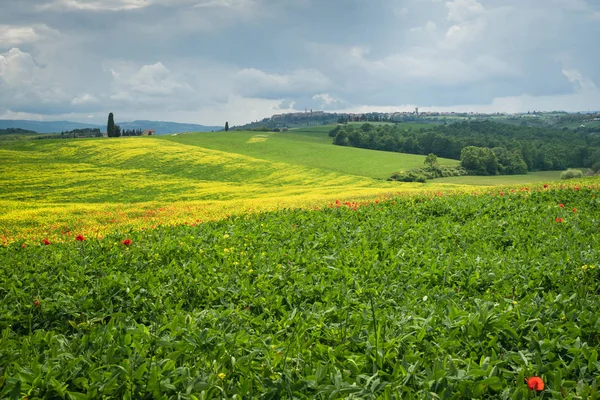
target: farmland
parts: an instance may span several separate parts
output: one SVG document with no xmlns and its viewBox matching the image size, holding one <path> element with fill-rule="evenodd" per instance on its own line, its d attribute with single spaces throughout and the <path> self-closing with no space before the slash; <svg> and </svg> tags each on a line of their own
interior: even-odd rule
<svg viewBox="0 0 600 400">
<path fill-rule="evenodd" d="M 514 186 L 489 186 L 490 180 L 468 181 L 468 176 L 452 183 L 409 184 L 383 181 L 388 169 L 399 170 L 423 163 L 424 157 L 332 146 L 324 128 L 267 134 L 252 132 L 207 133 L 163 137 L 107 140 L 17 141 L 0 145 L 0 367 L 0 398 L 170 398 L 193 399 L 230 398 L 503 398 L 598 398 L 600 333 L 600 237 L 597 230 L 600 212 L 599 178 L 551 184 L 553 176 L 542 173 L 495 181 Z M 537 375 L 546 383 L 543 392 L 529 389 L 525 380 Z"/>
<path fill-rule="evenodd" d="M 182 226 L 110 235 L 101 240 L 83 237 L 63 244 L 14 244 L 0 248 L 1 341 L 0 345 L 1 397 L 92 398 L 348 398 L 535 398 L 524 379 L 539 375 L 546 383 L 542 398 L 597 398 L 600 293 L 598 218 L 600 211 L 597 181 L 586 180 L 574 185 L 543 185 L 456 195 L 431 192 L 372 202 L 335 202 L 321 210 L 285 210 L 235 217 L 196 226 Z"/>
</svg>

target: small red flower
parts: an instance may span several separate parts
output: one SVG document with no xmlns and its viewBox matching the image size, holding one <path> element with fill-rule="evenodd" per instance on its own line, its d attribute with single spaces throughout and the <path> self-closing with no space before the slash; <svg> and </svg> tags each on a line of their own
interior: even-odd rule
<svg viewBox="0 0 600 400">
<path fill-rule="evenodd" d="M 542 379 L 539 377 L 535 376 L 528 379 L 527 383 L 530 390 L 540 391 L 544 390 L 544 383 Z"/>
<path fill-rule="evenodd" d="M 562 204 L 558 204 L 558 205 L 560 208 L 564 208 L 564 204 L 560 203 Z"/>
<path fill-rule="evenodd" d="M 81 235 L 78 235 L 75 239 L 75 240 L 80 241 L 84 241 L 86 240 L 84 236 L 80 234 Z"/>
<path fill-rule="evenodd" d="M 550 186 L 548 184 L 544 184 L 544 188 L 548 188 Z"/>
<path fill-rule="evenodd" d="M 124 240 L 121 243 L 126 246 L 130 246 L 132 244 L 132 240 L 128 238 Z"/>
<path fill-rule="evenodd" d="M 577 208 L 573 208 L 573 213 L 576 213 L 577 212 Z"/>
<path fill-rule="evenodd" d="M 556 223 L 563 223 L 564 221 L 564 219 L 560 217 L 557 217 L 555 220 Z"/>
<path fill-rule="evenodd" d="M 27 245 L 26 243 L 22 243 L 21 247 L 24 249 L 28 246 Z"/>
<path fill-rule="evenodd" d="M 49 245 L 52 243 L 46 238 L 42 240 L 42 243 L 45 245 Z"/>
<path fill-rule="evenodd" d="M 34 302 L 34 305 L 39 308 L 41 305 L 39 300 L 37 298 Z"/>
</svg>

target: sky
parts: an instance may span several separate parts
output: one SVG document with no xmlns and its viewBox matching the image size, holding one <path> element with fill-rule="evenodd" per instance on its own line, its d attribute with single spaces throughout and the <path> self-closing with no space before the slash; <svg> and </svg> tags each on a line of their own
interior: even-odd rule
<svg viewBox="0 0 600 400">
<path fill-rule="evenodd" d="M 17 0 L 0 0 L 0 119 L 66 120 L 104 124 L 110 111 L 118 122 L 145 119 L 217 125 L 239 125 L 280 113 L 309 109 L 333 112 L 407 111 L 417 106 L 422 110 L 474 112 L 581 111 L 600 110 L 600 1 L 596 0 Z"/>
</svg>

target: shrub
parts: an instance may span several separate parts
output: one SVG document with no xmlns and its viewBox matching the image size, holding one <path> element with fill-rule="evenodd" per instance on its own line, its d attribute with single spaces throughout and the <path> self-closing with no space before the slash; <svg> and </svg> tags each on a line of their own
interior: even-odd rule
<svg viewBox="0 0 600 400">
<path fill-rule="evenodd" d="M 582 178 L 583 174 L 581 170 L 573 169 L 566 169 L 568 170 L 562 172 L 560 178 L 564 180 L 569 179 L 578 178 Z"/>
<path fill-rule="evenodd" d="M 462 166 L 442 166 L 436 165 L 432 167 L 417 168 L 402 172 L 395 172 L 387 181 L 415 182 L 425 182 L 426 180 L 444 177 L 461 176 L 468 175 L 468 172 Z"/>
</svg>

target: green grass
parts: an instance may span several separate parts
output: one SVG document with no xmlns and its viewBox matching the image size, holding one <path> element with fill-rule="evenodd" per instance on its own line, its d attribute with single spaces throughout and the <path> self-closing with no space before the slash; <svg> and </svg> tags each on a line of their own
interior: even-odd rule
<svg viewBox="0 0 600 400">
<path fill-rule="evenodd" d="M 560 180 L 560 175 L 562 171 L 541 171 L 539 172 L 531 172 L 525 175 L 510 175 L 488 176 L 465 176 L 441 178 L 430 181 L 431 184 L 448 184 L 465 185 L 488 186 L 504 185 L 529 184 L 539 182 L 550 182 Z"/>
<path fill-rule="evenodd" d="M 362 149 L 332 145 L 332 138 L 327 136 L 328 129 L 322 127 L 318 129 L 301 129 L 278 133 L 266 132 L 234 132 L 196 133 L 165 137 L 164 139 L 178 143 L 233 153 L 252 157 L 258 159 L 326 170 L 351 175 L 380 179 L 386 179 L 395 172 L 423 166 L 424 156 Z M 457 165 L 458 161 L 441 158 L 437 160 L 443 165 Z"/>
</svg>

